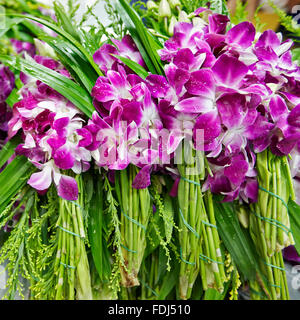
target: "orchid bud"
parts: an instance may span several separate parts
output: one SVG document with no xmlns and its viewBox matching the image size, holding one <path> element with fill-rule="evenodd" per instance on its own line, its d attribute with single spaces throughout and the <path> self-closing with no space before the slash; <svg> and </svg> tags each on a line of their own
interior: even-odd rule
<svg viewBox="0 0 300 320">
<path fill-rule="evenodd" d="M 158 9 L 158 8 L 157 4 L 153 1 L 149 0 L 151 1 L 147 1 L 147 8 L 149 11 L 153 10 Z"/>
<path fill-rule="evenodd" d="M 167 18 L 171 17 L 171 9 L 169 4 L 167 0 L 161 0 L 160 5 L 159 3 L 159 8 L 158 13 L 160 18 Z"/>
<path fill-rule="evenodd" d="M 248 228 L 249 226 L 249 215 L 247 211 L 242 207 L 241 206 L 237 212 L 237 215 L 239 220 L 241 224 L 244 228 Z"/>
<path fill-rule="evenodd" d="M 168 0 L 169 3 L 172 9 L 174 9 L 181 6 L 181 4 L 179 0 Z"/>
<path fill-rule="evenodd" d="M 51 48 L 48 44 L 37 39 L 34 39 L 34 43 L 38 53 L 40 54 L 38 55 L 49 57 L 53 59 L 57 59 L 57 56 L 55 52 L 52 47 Z"/>
<path fill-rule="evenodd" d="M 170 36 L 173 36 L 174 32 L 174 28 L 176 23 L 177 23 L 177 20 L 175 16 L 172 16 L 170 22 L 168 29 L 168 32 Z"/>
<path fill-rule="evenodd" d="M 190 18 L 189 20 L 187 13 L 186 12 L 182 10 L 183 11 L 180 11 L 178 19 L 179 22 L 190 22 Z"/>
<path fill-rule="evenodd" d="M 204 20 L 198 17 L 194 17 L 192 20 L 194 26 L 196 27 L 203 28 L 206 24 Z"/>
</svg>

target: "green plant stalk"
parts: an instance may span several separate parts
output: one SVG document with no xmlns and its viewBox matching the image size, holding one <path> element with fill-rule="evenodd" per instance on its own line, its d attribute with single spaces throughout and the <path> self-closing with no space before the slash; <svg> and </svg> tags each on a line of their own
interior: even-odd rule
<svg viewBox="0 0 300 320">
<path fill-rule="evenodd" d="M 123 247 L 121 249 L 124 263 L 120 266 L 121 270 L 121 285 L 128 288 L 140 285 L 138 278 L 138 274 L 141 266 L 146 246 L 146 233 L 144 228 L 147 228 L 150 215 L 150 206 L 151 202 L 150 195 L 148 188 L 144 189 L 135 189 L 132 187 L 132 183 L 138 171 L 137 167 L 130 165 L 127 169 L 116 172 L 116 187 L 120 205 L 121 224 L 120 228 Z"/>
<path fill-rule="evenodd" d="M 84 226 L 83 221 L 82 213 L 83 203 L 81 203 L 79 207 L 72 203 L 72 212 L 73 224 L 74 232 L 81 236 L 76 238 L 75 242 L 76 244 L 75 264 L 76 270 L 76 282 L 75 286 L 76 290 L 76 300 L 93 300 L 91 284 L 90 270 L 86 251 L 85 244 Z"/>
<path fill-rule="evenodd" d="M 180 212 L 179 225 L 180 230 L 179 237 L 181 256 L 179 279 L 179 290 L 181 299 L 189 299 L 192 293 L 194 283 L 200 271 L 203 289 L 214 288 L 222 292 L 224 287 L 223 284 L 226 278 L 220 248 L 220 242 L 217 229 L 214 227 L 216 223 L 211 195 L 209 192 L 202 193 L 201 186 L 201 182 L 205 177 L 204 157 L 190 148 L 181 152 L 181 163 L 184 163 L 184 158 L 188 163 L 177 165 L 182 178 L 179 183 L 178 190 L 178 199 Z M 198 158 L 194 163 L 192 158 L 193 154 Z M 209 258 L 207 259 L 203 257 L 199 258 L 201 254 Z M 194 171 L 199 169 L 199 165 L 202 171 Z M 191 170 L 195 172 L 190 174 Z"/>
</svg>

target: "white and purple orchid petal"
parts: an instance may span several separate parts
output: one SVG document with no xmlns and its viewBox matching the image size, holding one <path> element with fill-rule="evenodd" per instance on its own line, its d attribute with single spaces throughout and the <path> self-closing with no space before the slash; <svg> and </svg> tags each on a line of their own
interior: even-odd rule
<svg viewBox="0 0 300 320">
<path fill-rule="evenodd" d="M 236 161 L 233 157 L 233 160 L 230 166 L 224 168 L 224 175 L 236 186 L 240 186 L 245 179 L 247 171 L 249 166 L 247 161 L 239 159 L 236 159 Z"/>
<path fill-rule="evenodd" d="M 255 48 L 263 47 L 264 48 L 271 47 L 269 48 L 275 49 L 279 47 L 281 42 L 276 33 L 272 30 L 265 30 L 259 38 L 255 45 Z"/>
<path fill-rule="evenodd" d="M 277 95 L 275 95 L 275 96 L 271 98 L 269 105 L 270 111 L 270 115 L 271 115 L 274 122 L 277 122 L 282 116 L 287 114 L 288 113 L 288 109 L 286 104 L 284 100 L 281 96 Z"/>
<path fill-rule="evenodd" d="M 270 149 L 273 153 L 278 155 L 280 156 L 285 155 L 289 155 L 290 153 L 295 147 L 300 138 L 300 131 L 298 135 L 297 134 L 293 136 L 286 138 L 285 138 L 280 141 L 276 143 L 276 141 L 274 138 L 274 143 L 271 143 L 270 148 Z M 279 150 L 279 154 L 278 152 Z"/>
<path fill-rule="evenodd" d="M 135 122 L 138 126 L 142 123 L 142 119 L 143 115 L 142 110 L 142 103 L 134 101 L 126 104 L 123 109 L 122 115 L 122 119 L 130 124 L 131 122 Z"/>
<path fill-rule="evenodd" d="M 255 54 L 260 61 L 264 61 L 267 62 L 272 65 L 276 64 L 278 57 L 274 50 L 270 47 L 259 47 L 254 50 Z"/>
<path fill-rule="evenodd" d="M 212 68 L 213 73 L 215 78 L 221 86 L 233 87 L 237 87 L 246 75 L 248 72 L 248 67 L 243 63 L 236 58 L 223 54 L 217 60 Z"/>
<path fill-rule="evenodd" d="M 267 120 L 266 118 L 260 115 L 258 115 L 254 123 L 246 128 L 243 134 L 249 139 L 252 140 L 258 140 L 253 144 L 257 144 L 257 149 L 255 150 L 259 150 L 263 151 L 269 143 L 269 139 L 268 137 L 272 129 L 273 130 L 275 126 L 275 125 Z M 261 148 L 259 148 L 259 145 L 261 145 Z M 256 151 L 259 152 L 261 151 Z"/>
<path fill-rule="evenodd" d="M 123 74 L 120 73 L 112 70 L 110 70 L 107 72 L 107 76 L 109 80 L 113 87 L 118 88 L 116 89 L 121 90 L 125 88 L 126 86 L 126 79 Z"/>
<path fill-rule="evenodd" d="M 281 94 L 284 95 L 285 98 L 294 105 L 296 105 L 300 104 L 300 96 L 296 94 L 290 93 L 291 92 L 280 91 Z"/>
<path fill-rule="evenodd" d="M 152 166 L 150 165 L 146 165 L 139 171 L 134 180 L 132 184 L 132 187 L 136 189 L 144 189 L 150 186 L 151 182 L 150 175 L 152 168 Z"/>
<path fill-rule="evenodd" d="M 215 83 L 213 74 L 211 70 L 207 69 L 202 69 L 191 73 L 190 77 L 188 81 L 185 85 L 187 92 L 193 95 L 198 95 L 203 96 L 209 98 L 213 100 L 215 96 Z"/>
<path fill-rule="evenodd" d="M 65 144 L 67 140 L 67 139 L 65 136 L 64 138 L 56 136 L 57 135 L 52 135 L 47 140 L 48 145 L 50 146 L 53 152 L 54 152 Z"/>
<path fill-rule="evenodd" d="M 100 102 L 105 102 L 113 100 L 116 98 L 116 94 L 114 89 L 113 86 L 107 83 L 101 83 L 93 87 L 92 92 L 92 96 Z"/>
<path fill-rule="evenodd" d="M 300 128 L 300 104 L 297 105 L 297 106 L 292 109 L 288 116 L 287 120 L 289 124 L 290 125 L 297 128 Z"/>
<path fill-rule="evenodd" d="M 57 187 L 58 195 L 62 198 L 69 201 L 76 201 L 78 198 L 78 186 L 76 180 L 73 178 L 62 174 Z"/>
<path fill-rule="evenodd" d="M 165 73 L 170 84 L 175 90 L 178 97 L 182 91 L 182 89 L 185 83 L 189 80 L 189 76 L 190 76 L 188 71 L 184 69 L 177 68 L 174 64 L 170 64 L 165 67 Z"/>
<path fill-rule="evenodd" d="M 180 102 L 175 105 L 175 110 L 185 113 L 204 113 L 213 110 L 214 106 L 213 101 L 210 99 L 205 97 L 199 96 L 198 97 L 194 97 L 185 99 L 180 101 Z"/>
<path fill-rule="evenodd" d="M 69 117 L 63 117 L 58 119 L 53 122 L 53 129 L 56 130 L 58 136 L 61 137 L 65 137 L 67 133 L 67 128 L 65 128 L 69 125 L 70 121 Z"/>
<path fill-rule="evenodd" d="M 92 144 L 93 140 L 93 137 L 91 132 L 86 128 L 79 128 L 81 129 L 77 129 L 76 131 L 79 136 L 82 137 L 78 144 L 79 147 L 86 147 Z"/>
<path fill-rule="evenodd" d="M 169 135 L 167 143 L 167 154 L 169 155 L 176 151 L 178 147 L 184 138 L 184 134 L 179 130 L 172 130 Z"/>
<path fill-rule="evenodd" d="M 255 37 L 255 28 L 252 23 L 246 21 L 241 23 L 240 23 L 229 30 L 226 35 L 226 42 L 231 45 L 232 44 L 237 44 L 243 49 L 250 47 Z"/>
<path fill-rule="evenodd" d="M 275 48 L 275 51 L 278 56 L 280 56 L 289 51 L 294 44 L 293 40 L 289 39 L 288 39 L 282 43 L 279 47 Z"/>
<path fill-rule="evenodd" d="M 119 53 L 118 52 L 115 47 L 109 44 L 103 44 L 100 49 L 95 52 L 93 56 L 93 58 L 96 64 L 98 64 L 101 70 L 102 70 L 106 73 L 108 70 L 112 69 L 112 67 L 116 60 L 117 59 L 111 55 L 113 54 L 117 55 Z"/>
<path fill-rule="evenodd" d="M 244 95 L 242 95 L 234 93 L 235 94 L 225 94 L 220 97 L 217 101 L 217 106 L 222 119 L 222 123 L 228 128 L 232 128 L 239 127 L 243 120 L 244 111 L 246 103 L 246 99 Z"/>
<path fill-rule="evenodd" d="M 227 25 L 230 20 L 229 19 L 226 15 L 216 14 L 211 14 L 213 15 L 209 15 L 208 20 L 209 18 L 209 32 L 212 33 L 221 34 L 225 34 Z"/>
<path fill-rule="evenodd" d="M 42 171 L 32 174 L 29 180 L 28 179 L 28 184 L 35 189 L 40 191 L 47 190 L 50 186 L 52 182 L 52 170 L 51 166 L 45 165 Z"/>
<path fill-rule="evenodd" d="M 167 81 L 165 77 L 160 75 L 149 75 L 146 79 L 147 85 L 151 93 L 154 98 L 164 98 L 170 88 L 170 86 Z"/>
<path fill-rule="evenodd" d="M 246 184 L 243 189 L 243 192 L 245 196 L 249 201 L 251 203 L 257 202 L 258 196 L 258 188 L 259 190 L 258 181 L 255 179 L 247 179 L 246 182 Z"/>
<path fill-rule="evenodd" d="M 197 135 L 197 130 L 202 130 L 203 134 L 202 138 L 204 139 L 204 142 L 210 142 L 219 136 L 221 132 L 221 123 L 219 115 L 217 111 L 213 111 L 206 113 L 199 116 L 196 121 L 193 131 L 194 141 L 198 140 L 196 139 Z M 198 135 L 199 138 L 201 138 L 201 135 Z M 196 142 L 196 146 L 197 146 L 197 142 Z"/>
<path fill-rule="evenodd" d="M 67 170 L 72 168 L 74 164 L 75 160 L 74 156 L 72 154 L 71 150 L 65 146 L 60 147 L 62 148 L 57 149 L 53 156 L 54 162 L 57 167 L 63 170 Z"/>
<path fill-rule="evenodd" d="M 184 48 L 179 50 L 173 60 L 173 62 L 177 67 L 182 69 L 189 70 L 191 65 L 194 63 L 195 59 L 193 52 L 188 48 Z"/>
</svg>

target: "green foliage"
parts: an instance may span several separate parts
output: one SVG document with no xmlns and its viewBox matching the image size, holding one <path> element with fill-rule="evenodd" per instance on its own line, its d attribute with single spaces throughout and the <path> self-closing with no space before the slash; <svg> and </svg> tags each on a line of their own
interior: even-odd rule
<svg viewBox="0 0 300 320">
<path fill-rule="evenodd" d="M 271 8 L 273 8 L 273 9 L 278 16 L 280 20 L 281 25 L 289 32 L 290 32 L 289 36 L 294 37 L 300 37 L 300 28 L 298 24 L 294 21 L 293 17 L 288 15 L 287 13 L 276 6 L 272 0 L 268 0 L 268 3 Z"/>
<path fill-rule="evenodd" d="M 236 25 L 244 21 L 247 21 L 248 12 L 246 11 L 247 5 L 249 3 L 245 2 L 245 4 L 243 1 L 239 0 L 236 1 L 236 6 L 234 15 L 231 16 L 231 22 Z"/>
</svg>

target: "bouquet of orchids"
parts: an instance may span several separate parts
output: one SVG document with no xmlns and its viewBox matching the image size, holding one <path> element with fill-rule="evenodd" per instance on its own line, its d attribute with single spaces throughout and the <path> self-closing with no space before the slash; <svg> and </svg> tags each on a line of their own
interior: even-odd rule
<svg viewBox="0 0 300 320">
<path fill-rule="evenodd" d="M 114 29 L 107 31 L 90 7 L 79 24 L 74 18 L 76 4 L 67 11 L 56 1 L 49 18 L 7 11 L 8 31 L 16 24 L 27 29 L 35 44 L 30 51 L 22 41 L 15 55 L 1 54 L 0 83 L 4 89 L 0 96 L 5 108 L 3 112 L 5 139 L 0 156 L 0 227 L 6 231 L 0 253 L 0 262 L 8 261 L 8 298 L 13 299 L 16 291 L 22 292 L 18 278 L 20 274 L 30 281 L 30 299 L 239 299 L 238 289 L 248 288 L 252 299 L 289 300 L 282 250 L 292 247 L 300 253 L 299 187 L 300 167 L 300 68 L 291 55 L 293 43 L 270 29 L 260 34 L 248 20 L 232 25 L 224 1 L 199 1 L 195 3 L 161 0 L 159 4 L 149 0 L 146 10 L 137 6 L 131 7 L 126 0 L 115 0 L 113 4 L 105 3 Z M 86 25 L 88 14 L 96 21 L 93 25 Z"/>
</svg>

